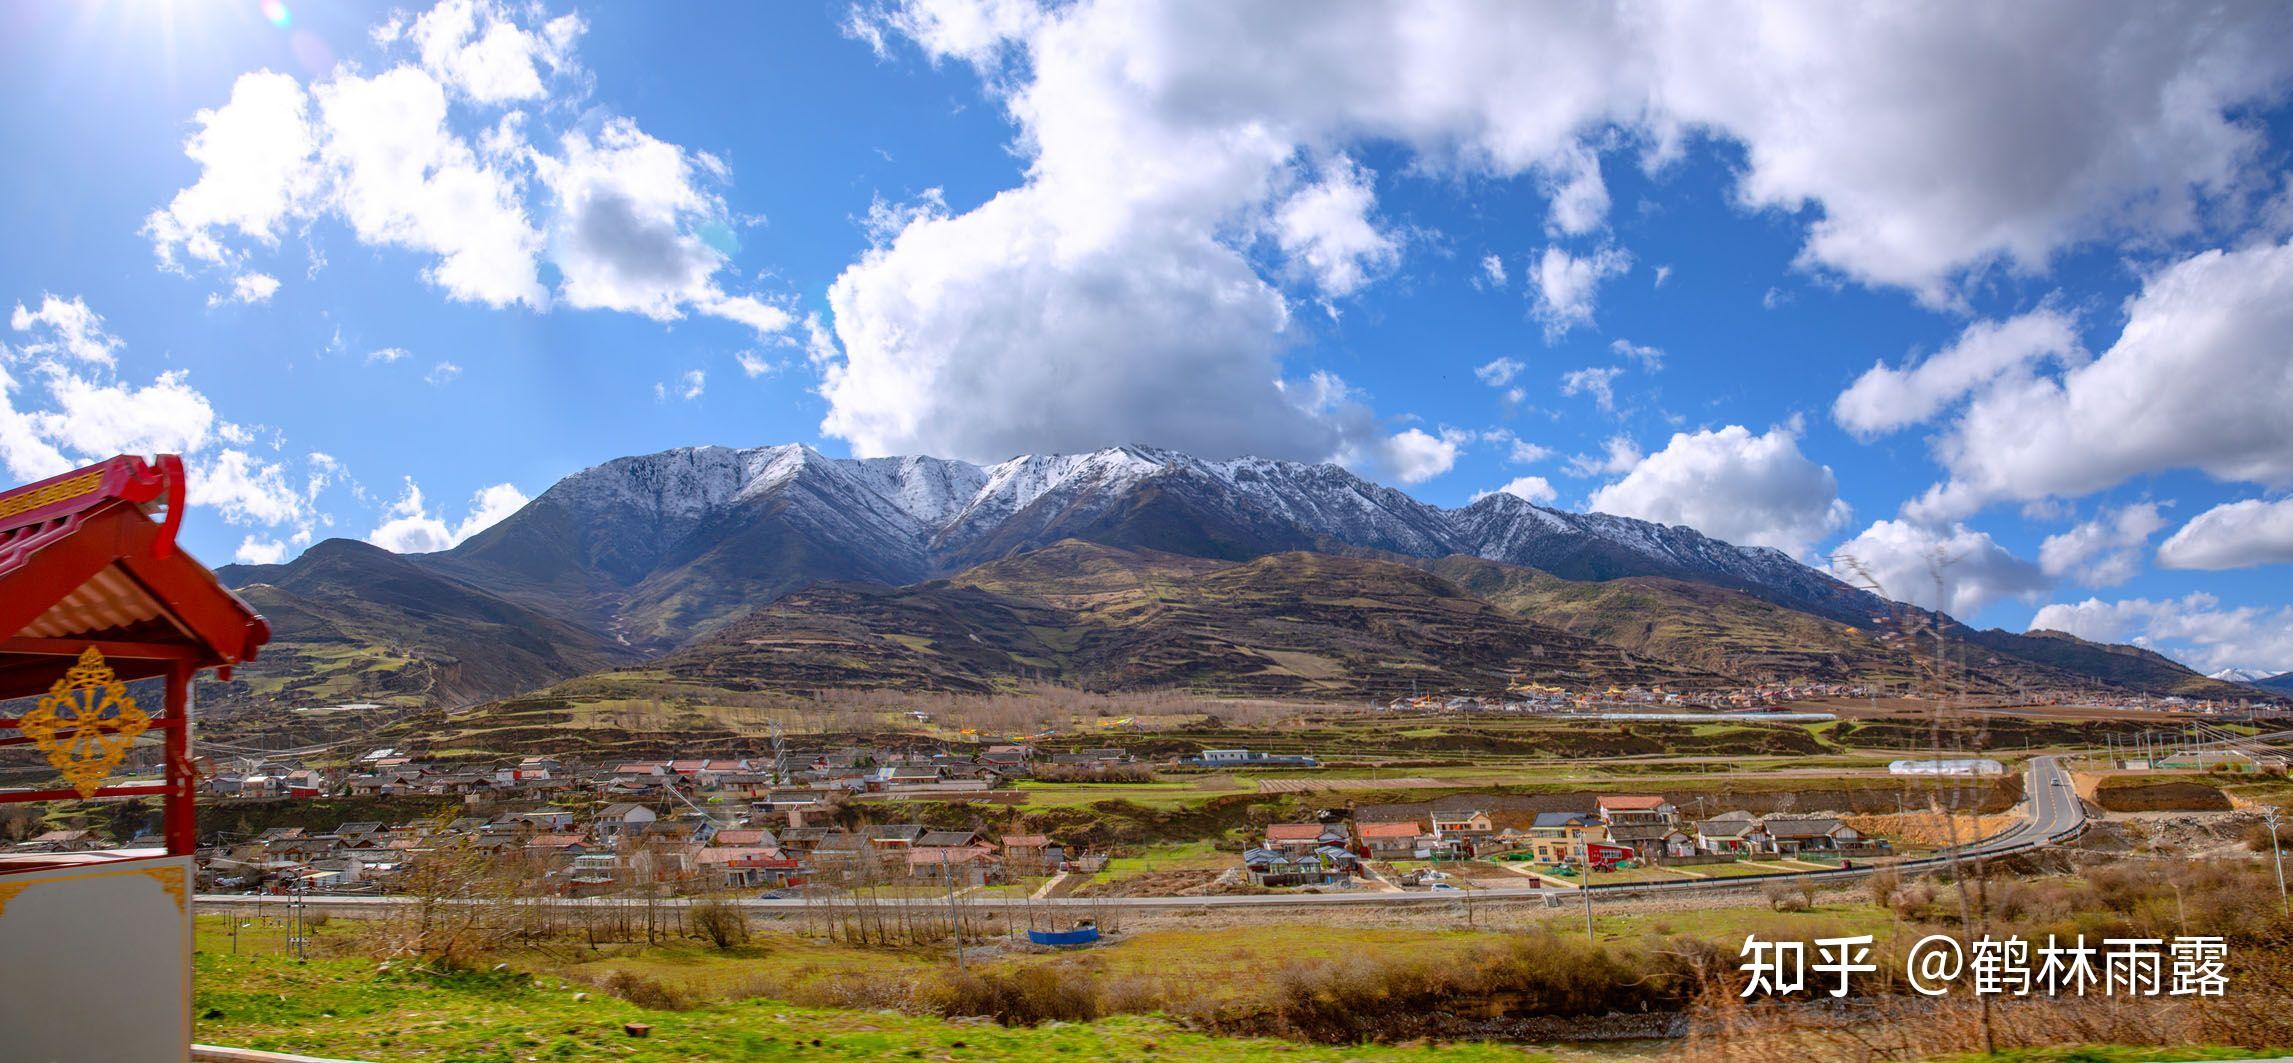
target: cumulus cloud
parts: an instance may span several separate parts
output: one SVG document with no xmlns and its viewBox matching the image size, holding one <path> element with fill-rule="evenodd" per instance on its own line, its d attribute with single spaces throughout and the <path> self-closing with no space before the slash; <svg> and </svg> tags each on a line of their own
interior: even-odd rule
<svg viewBox="0 0 2293 1063">
<path fill-rule="evenodd" d="M 1829 568 L 1841 580 L 1872 590 L 1894 600 L 1962 616 L 1969 616 L 1996 602 L 2013 598 L 2029 599 L 2046 591 L 2052 583 L 2038 566 L 2013 555 L 1986 533 L 1960 524 L 1938 527 L 1907 520 L 1880 520 L 1834 550 Z"/>
<path fill-rule="evenodd" d="M 1850 509 L 1838 496 L 1836 478 L 1830 468 L 1811 461 L 1799 451 L 1796 426 L 1778 426 L 1756 436 L 1738 424 L 1719 429 L 1675 434 L 1665 448 L 1643 458 L 1621 479 L 1594 490 L 1588 507 L 1596 511 L 1692 527 L 1710 536 L 1740 545 L 1772 547 L 1798 556 L 1845 523 Z"/>
<path fill-rule="evenodd" d="M 2195 593 L 2176 599 L 2155 600 L 2139 598 L 2108 602 L 2093 598 L 2074 604 L 2051 603 L 2038 610 L 2028 627 L 2032 630 L 2054 630 L 2101 642 L 2129 642 L 2166 653 L 2206 672 L 2235 667 L 2270 673 L 2293 671 L 2293 607 L 2225 607 L 2213 594 Z"/>
<path fill-rule="evenodd" d="M 267 302 L 280 287 L 280 282 L 275 277 L 259 272 L 246 272 L 232 278 L 232 287 L 228 293 L 219 292 L 209 297 L 208 306 L 212 308 L 235 302 L 246 306 Z"/>
<path fill-rule="evenodd" d="M 261 538 L 251 534 L 244 537 L 233 557 L 238 564 L 269 565 L 281 563 L 286 559 L 289 549 L 287 542 L 274 538 Z"/>
<path fill-rule="evenodd" d="M 1545 477 L 1533 476 L 1522 476 L 1514 479 L 1494 491 L 1475 492 L 1471 500 L 1478 501 L 1492 494 L 1508 494 L 1529 502 L 1539 504 L 1549 504 L 1557 499 L 1558 492 Z"/>
<path fill-rule="evenodd" d="M 1834 419 L 1851 431 L 1867 438 L 1928 420 L 1952 404 L 2002 376 L 2048 358 L 2069 367 L 2084 362 L 2075 332 L 2075 322 L 2067 313 L 2045 308 L 2003 321 L 1980 321 L 1969 325 L 1952 345 L 1913 365 L 1896 368 L 1877 363 L 1834 400 Z"/>
<path fill-rule="evenodd" d="M 545 95 L 543 70 L 564 71 L 573 65 L 572 43 L 587 28 L 578 15 L 564 15 L 531 30 L 517 23 L 503 5 L 482 0 L 445 0 L 416 19 L 409 33 L 426 72 L 476 102 L 494 104 L 536 99 Z"/>
<path fill-rule="evenodd" d="M 2165 526 L 2166 521 L 2155 503 L 2143 502 L 2105 512 L 2062 533 L 2046 538 L 2039 551 L 2040 568 L 2050 577 L 2067 578 L 2083 586 L 2105 587 L 2123 583 L 2139 573 L 2142 552 L 2150 537 Z"/>
<path fill-rule="evenodd" d="M 2196 254 L 2152 274 L 2126 305 L 2127 322 L 2116 341 L 2096 358 L 2053 377 L 2011 372 L 1977 394 L 1936 448 L 1951 477 L 1922 500 L 1922 513 L 1967 513 L 1992 500 L 2082 496 L 2144 473 L 2193 467 L 2220 479 L 2282 488 L 2293 482 L 2293 361 L 2293 242 Z"/>
<path fill-rule="evenodd" d="M 1603 248 L 1585 256 L 1576 256 L 1557 246 L 1547 248 L 1532 269 L 1533 315 L 1544 325 L 1547 339 L 1556 338 L 1573 328 L 1592 325 L 1598 288 L 1603 281 L 1629 271 L 1631 259 L 1629 254 L 1615 248 Z"/>
<path fill-rule="evenodd" d="M 424 376 L 425 382 L 433 386 L 443 386 L 458 378 L 464 372 L 459 365 L 450 361 L 439 361 Z"/>
<path fill-rule="evenodd" d="M 1445 473 L 1453 467 L 1462 449 L 1462 435 L 1447 429 L 1436 435 L 1417 428 L 1410 428 L 1370 443 L 1371 453 L 1355 458 L 1354 464 L 1364 464 L 1381 469 L 1398 481 L 1407 484 L 1423 482 Z"/>
<path fill-rule="evenodd" d="M 1567 473 L 1576 478 L 1627 473 L 1641 463 L 1645 456 L 1637 444 L 1627 436 L 1617 435 L 1606 439 L 1601 454 L 1574 454 L 1567 464 Z"/>
<path fill-rule="evenodd" d="M 1600 411 L 1613 413 L 1615 409 L 1613 382 L 1624 371 L 1619 367 L 1590 367 L 1566 372 L 1561 379 L 1562 393 L 1566 396 L 1586 395 L 1592 397 Z"/>
<path fill-rule="evenodd" d="M 1361 287 L 1376 273 L 1391 266 L 1399 257 L 1399 243 L 1392 235 L 1377 228 L 1368 217 L 1374 204 L 1373 175 L 1341 157 L 1326 165 L 1318 181 L 1289 195 L 1274 212 L 1272 229 L 1281 250 L 1311 276 L 1322 293 L 1334 297 L 1349 295 Z"/>
<path fill-rule="evenodd" d="M 1511 383 L 1525 368 L 1525 364 L 1516 359 L 1507 356 L 1497 358 L 1478 367 L 1474 371 L 1477 378 L 1490 387 L 1503 387 Z"/>
<path fill-rule="evenodd" d="M 1308 458 L 1336 450 L 1336 428 L 1299 415 L 1282 359 L 1291 344 L 1289 277 L 1324 295 L 1374 282 L 1383 256 L 1372 185 L 1351 176 L 1331 186 L 1324 163 L 1370 143 L 1408 155 L 1401 179 L 1527 178 L 1546 193 L 1549 232 L 1596 233 L 1608 208 L 1601 153 L 1635 147 L 1657 168 L 1708 136 L 1741 151 L 1733 199 L 1746 208 L 1805 212 L 1802 265 L 1948 302 L 1966 278 L 1999 262 L 2035 270 L 2068 245 L 2183 232 L 2254 168 L 2260 133 L 2240 117 L 2249 102 L 2271 98 L 2293 60 L 2293 17 L 2272 8 L 2042 2 L 1991 10 L 1740 4 L 1579 8 L 1350 5 L 1320 11 L 1310 34 L 1281 8 L 1215 3 L 1145 5 L 998 1 L 866 5 L 846 30 L 886 55 L 910 41 L 930 60 L 971 63 L 1015 124 L 1024 178 L 961 214 L 929 210 L 884 233 L 830 288 L 840 352 L 826 368 L 824 431 L 865 454 L 923 451 L 981 457 L 1145 439 L 1207 452 L 1246 449 Z M 1625 269 L 1623 248 L 1579 254 L 1553 247 L 1529 267 L 1539 318 L 1558 333 L 1591 320 L 1599 281 Z M 1262 241 L 1302 188 L 1319 188 L 1333 224 L 1297 230 L 1351 237 Z"/>
<path fill-rule="evenodd" d="M 455 300 L 546 310 L 553 302 L 674 319 L 692 312 L 718 317 L 769 335 L 788 328 L 792 315 L 776 301 L 724 288 L 736 220 L 712 186 L 730 179 L 722 160 L 652 138 L 627 118 L 594 112 L 556 136 L 554 152 L 528 142 L 527 128 L 559 113 L 579 114 L 582 85 L 572 47 L 586 25 L 574 14 L 543 20 L 537 9 L 479 0 L 446 0 L 405 26 L 394 20 L 375 35 L 393 61 L 371 76 L 348 64 L 307 85 L 268 70 L 240 76 L 227 103 L 198 113 L 184 151 L 200 168 L 200 178 L 147 218 L 144 229 L 164 267 L 214 266 L 235 272 L 231 297 L 247 303 L 269 297 L 277 281 L 241 267 L 256 252 L 275 248 L 285 230 L 323 219 L 339 221 L 363 244 L 408 250 L 426 259 L 423 277 Z M 542 282 L 542 262 L 556 267 L 560 286 L 553 295 Z"/>
<path fill-rule="evenodd" d="M 116 364 L 115 352 L 122 344 L 106 331 L 102 318 L 77 297 L 67 300 L 48 293 L 43 297 L 37 310 L 30 309 L 23 303 L 16 304 L 10 318 L 10 327 L 17 332 L 29 334 L 18 338 L 17 350 L 26 358 L 62 356 L 79 361 L 108 367 Z"/>
<path fill-rule="evenodd" d="M 175 453 L 186 457 L 189 504 L 215 509 L 229 524 L 306 527 L 318 518 L 312 506 L 315 493 L 299 489 L 289 462 L 259 458 L 245 448 L 255 437 L 245 425 L 221 420 L 210 398 L 193 386 L 186 370 L 170 370 L 140 382 L 119 373 L 116 362 L 123 344 L 104 330 L 102 319 L 79 300 L 47 296 L 37 312 L 18 306 L 10 321 L 18 343 L 0 345 L 0 466 L 18 480 L 39 480 L 113 455 Z"/>
<path fill-rule="evenodd" d="M 2157 551 L 2158 562 L 2166 568 L 2216 570 L 2293 563 L 2293 497 L 2271 501 L 2248 499 L 2219 505 L 2195 517 L 2166 540 Z"/>
<path fill-rule="evenodd" d="M 786 366 L 785 362 L 768 358 L 756 350 L 743 350 L 735 353 L 736 362 L 746 376 L 752 379 L 776 374 Z"/>
<path fill-rule="evenodd" d="M 1492 253 L 1483 256 L 1480 264 L 1483 276 L 1489 284 L 1502 288 L 1509 282 L 1507 269 L 1501 257 Z"/>
<path fill-rule="evenodd" d="M 460 522 L 449 526 L 443 516 L 429 513 L 421 487 L 409 476 L 398 499 L 385 511 L 385 521 L 368 534 L 368 542 L 397 553 L 426 553 L 447 550 L 513 514 L 530 500 L 514 486 L 506 483 L 489 486 L 473 494 L 467 514 Z"/>
<path fill-rule="evenodd" d="M 1621 338 L 1611 342 L 1611 351 L 1619 357 L 1636 362 L 1645 372 L 1654 373 L 1662 370 L 1665 353 L 1662 349 L 1647 345 L 1638 345 Z"/>
</svg>

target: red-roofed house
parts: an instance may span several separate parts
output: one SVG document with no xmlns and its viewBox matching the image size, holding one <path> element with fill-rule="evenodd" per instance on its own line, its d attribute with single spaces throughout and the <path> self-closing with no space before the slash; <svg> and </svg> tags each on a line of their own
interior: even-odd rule
<svg viewBox="0 0 2293 1063">
<path fill-rule="evenodd" d="M 1372 859 L 1407 859 L 1417 852 L 1422 832 L 1415 821 L 1394 822 L 1365 822 L 1355 824 L 1361 850 Z"/>
</svg>

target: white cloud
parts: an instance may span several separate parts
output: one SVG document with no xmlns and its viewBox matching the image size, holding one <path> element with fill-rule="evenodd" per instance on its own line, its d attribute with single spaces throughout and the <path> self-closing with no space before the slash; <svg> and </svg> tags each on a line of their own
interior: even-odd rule
<svg viewBox="0 0 2293 1063">
<path fill-rule="evenodd" d="M 1480 441 L 1506 447 L 1506 461 L 1513 464 L 1529 464 L 1546 460 L 1554 454 L 1548 447 L 1521 439 L 1509 428 L 1498 427 L 1485 430 L 1479 434 Z"/>
<path fill-rule="evenodd" d="M 10 318 L 10 327 L 15 331 L 32 333 L 31 339 L 19 341 L 15 349 L 28 358 L 65 356 L 79 361 L 108 367 L 116 363 L 115 353 L 122 344 L 106 331 L 102 318 L 91 310 L 77 297 L 67 300 L 48 294 L 43 296 L 38 310 L 31 310 L 21 303 L 16 304 Z"/>
<path fill-rule="evenodd" d="M 1620 338 L 1611 342 L 1611 352 L 1621 358 L 1625 358 L 1638 363 L 1645 372 L 1654 373 L 1662 370 L 1665 352 L 1659 348 L 1646 345 L 1637 345 Z"/>
<path fill-rule="evenodd" d="M 1988 534 L 1960 524 L 1942 528 L 1906 520 L 1880 520 L 1834 550 L 1829 569 L 1841 579 L 1899 601 L 1967 617 L 1994 603 L 2011 598 L 2029 599 L 2046 591 L 2051 584 L 2039 567 L 2010 553 Z"/>
<path fill-rule="evenodd" d="M 2049 604 L 2037 611 L 2029 626 L 2031 630 L 2054 630 L 2101 642 L 2132 642 L 2173 656 L 2205 672 L 2237 666 L 2274 674 L 2293 670 L 2293 607 L 2225 607 L 2211 594 L 2194 593 L 2179 599 L 2155 600 L 2139 598 L 2108 602 L 2093 598 L 2074 604 Z"/>
<path fill-rule="evenodd" d="M 1404 155 L 1399 179 L 1529 178 L 1546 191 L 1552 232 L 1596 232 L 1605 203 L 1601 151 L 1638 149 L 1658 168 L 1702 138 L 1728 142 L 1737 204 L 1809 219 L 1801 264 L 1943 302 L 1995 262 L 2036 271 L 2065 246 L 2179 234 L 2252 172 L 2262 135 L 2246 107 L 2272 98 L 2293 60 L 2293 16 L 2267 5 L 2220 8 L 2037 1 L 1991 10 L 1737 3 L 1616 7 L 1360 5 L 1319 11 L 1309 34 L 1283 9 L 1225 4 L 927 2 L 855 12 L 846 32 L 876 48 L 912 40 L 931 59 L 972 63 L 1013 122 L 1024 178 L 961 214 L 919 216 L 877 239 L 830 289 L 843 356 L 826 369 L 824 431 L 865 454 L 925 451 L 977 457 L 1145 440 L 1206 452 L 1331 453 L 1335 427 L 1299 417 L 1283 385 L 1292 298 L 1275 279 L 1323 276 L 1298 253 L 1251 253 L 1305 168 L 1369 144 Z M 1591 319 L 1597 279 L 1622 269 L 1620 249 L 1535 270 L 1541 316 L 1557 333 Z"/>
<path fill-rule="evenodd" d="M 689 401 L 701 397 L 705 391 L 706 373 L 700 369 L 685 371 L 680 377 L 679 392 L 682 399 Z"/>
<path fill-rule="evenodd" d="M 389 364 L 397 362 L 408 356 L 410 352 L 400 347 L 382 347 L 368 353 L 365 360 L 370 364 L 377 363 Z"/>
<path fill-rule="evenodd" d="M 2099 514 L 2095 518 L 2044 540 L 2039 551 L 2040 568 L 2050 577 L 2071 579 L 2081 586 L 2106 587 L 2124 583 L 2140 572 L 2141 554 L 2150 537 L 2165 526 L 2166 521 L 2155 503 L 2142 502 Z"/>
<path fill-rule="evenodd" d="M 1652 288 L 1662 288 L 1673 272 L 1673 267 L 1669 264 L 1663 264 L 1655 267 L 1653 271 L 1653 277 Z"/>
<path fill-rule="evenodd" d="M 413 55 L 368 75 L 347 64 L 305 86 L 289 76 L 266 71 L 242 75 L 226 105 L 199 112 L 185 152 L 200 165 L 200 179 L 147 219 L 145 228 L 164 267 L 181 269 L 187 260 L 233 269 L 242 285 L 259 275 L 238 270 L 251 253 L 243 244 L 275 249 L 283 229 L 319 219 L 339 219 L 365 245 L 406 249 L 429 258 L 423 277 L 456 300 L 547 310 L 553 298 L 542 282 L 540 262 L 545 253 L 560 274 L 558 298 L 570 306 L 633 312 L 668 321 L 696 311 L 770 334 L 793 323 L 789 310 L 757 295 L 727 291 L 718 279 L 729 266 L 736 218 L 708 185 L 730 180 L 722 159 L 648 137 L 629 119 L 588 108 L 572 45 L 587 27 L 577 14 L 543 20 L 537 8 L 480 0 L 445 0 L 407 26 L 397 18 L 374 35 L 388 53 Z M 580 119 L 556 136 L 555 153 L 528 143 L 527 127 L 560 113 Z"/>
<path fill-rule="evenodd" d="M 425 382 L 433 386 L 443 386 L 458 378 L 463 372 L 462 368 L 452 361 L 440 361 L 434 365 L 424 377 Z"/>
<path fill-rule="evenodd" d="M 1582 477 L 1623 474 L 1630 471 L 1644 459 L 1645 455 L 1633 440 L 1622 434 L 1606 439 L 1602 453 L 1595 455 L 1578 454 L 1571 457 L 1566 470 L 1569 476 Z"/>
<path fill-rule="evenodd" d="M 1535 476 L 1523 476 L 1514 479 L 1494 491 L 1476 492 L 1470 500 L 1477 501 L 1492 494 L 1503 493 L 1537 504 L 1548 504 L 1557 499 L 1558 493 L 1546 478 Z"/>
<path fill-rule="evenodd" d="M 52 409 L 30 414 L 36 433 L 61 448 L 91 459 L 124 453 L 143 454 L 196 452 L 208 443 L 215 421 L 214 409 L 205 396 L 187 384 L 188 374 L 181 369 L 161 374 L 148 385 L 85 378 L 52 363 L 40 367 Z"/>
<path fill-rule="evenodd" d="M 1502 387 L 1511 383 L 1526 367 L 1524 363 L 1508 356 L 1497 358 L 1474 369 L 1475 376 L 1485 384 L 1492 387 Z"/>
<path fill-rule="evenodd" d="M 2166 568 L 2216 570 L 2293 563 L 2293 497 L 2271 501 L 2248 499 L 2219 505 L 2195 517 L 2166 540 L 2158 549 L 2158 562 Z"/>
<path fill-rule="evenodd" d="M 291 75 L 263 71 L 240 76 L 225 106 L 198 111 L 193 120 L 198 130 L 185 142 L 184 152 L 202 168 L 199 180 L 176 194 L 168 206 L 149 215 L 145 227 L 163 264 L 180 269 L 179 252 L 210 264 L 226 264 L 239 258 L 220 243 L 221 230 L 233 230 L 266 246 L 275 246 L 283 227 L 305 211 L 317 192 L 321 175 L 310 159 L 316 150 L 318 131 L 311 125 L 309 99 Z"/>
<path fill-rule="evenodd" d="M 410 33 L 424 68 L 437 79 L 477 102 L 495 104 L 541 98 L 545 93 L 542 69 L 562 70 L 572 66 L 571 44 L 587 28 L 577 15 L 562 16 L 533 31 L 517 24 L 502 5 L 484 0 L 445 0 L 415 20 Z"/>
<path fill-rule="evenodd" d="M 1373 224 L 1368 216 L 1374 205 L 1373 174 L 1340 156 L 1324 166 L 1319 181 L 1290 195 L 1275 209 L 1272 228 L 1279 247 L 1313 277 L 1321 292 L 1332 297 L 1345 297 L 1362 287 L 1372 275 L 1390 267 L 1399 258 L 1399 242 Z"/>
<path fill-rule="evenodd" d="M 1461 442 L 1455 434 L 1446 430 L 1437 436 L 1416 428 L 1411 428 L 1382 439 L 1374 460 L 1376 465 L 1401 483 L 1412 484 L 1428 480 L 1447 472 L 1453 467 L 1461 450 Z"/>
<path fill-rule="evenodd" d="M 1508 284 L 1508 272 L 1501 257 L 1492 253 L 1484 255 L 1480 263 L 1483 276 L 1489 284 L 1502 288 Z"/>
<path fill-rule="evenodd" d="M 285 560 L 289 550 L 287 542 L 274 538 L 262 538 L 252 534 L 245 536 L 235 553 L 234 559 L 237 563 L 253 565 L 271 565 L 280 563 Z"/>
<path fill-rule="evenodd" d="M 1607 367 L 1590 367 L 1566 372 L 1561 379 L 1561 391 L 1566 396 L 1589 395 L 1603 412 L 1615 412 L 1613 382 L 1624 371 L 1619 367 Z"/>
<path fill-rule="evenodd" d="M 280 282 L 275 277 L 259 272 L 246 272 L 232 278 L 232 290 L 228 293 L 219 292 L 208 297 L 208 307 L 213 308 L 234 302 L 246 305 L 252 305 L 267 302 L 280 287 Z"/>
<path fill-rule="evenodd" d="M 188 461 L 188 501 L 194 505 L 214 506 L 229 523 L 271 526 L 308 523 L 312 518 L 309 498 L 291 482 L 289 468 L 282 462 L 267 462 L 235 447 Z"/>
<path fill-rule="evenodd" d="M 2052 377 L 2010 372 L 1979 393 L 1937 445 L 1938 456 L 1952 475 L 1920 503 L 1928 513 L 1968 512 L 1992 500 L 2079 497 L 2145 473 L 2192 466 L 2222 480 L 2293 487 L 2293 388 L 2293 346 L 2293 243 L 2200 253 L 2156 272 L 2126 304 L 2127 322 L 2117 341 L 2092 361 Z"/>
<path fill-rule="evenodd" d="M 48 296 L 37 313 L 18 306 L 11 320 L 13 329 L 32 333 L 32 340 L 14 348 L 0 344 L 0 465 L 20 480 L 40 479 L 119 454 L 180 454 L 186 458 L 189 504 L 214 508 L 229 524 L 304 527 L 321 518 L 313 509 L 319 484 L 306 494 L 289 485 L 289 464 L 258 459 L 244 449 L 256 436 L 246 424 L 221 420 L 209 398 L 190 384 L 187 370 L 164 371 L 142 385 L 121 377 L 114 366 L 122 344 L 103 329 L 102 319 L 78 300 Z M 9 368 L 13 364 L 25 372 L 21 378 Z"/>
<path fill-rule="evenodd" d="M 419 484 L 407 476 L 401 496 L 385 511 L 386 520 L 367 535 L 370 543 L 398 553 L 426 553 L 447 550 L 514 513 L 530 500 L 516 488 L 506 483 L 486 487 L 473 494 L 467 515 L 451 528 L 442 517 L 429 513 Z"/>
<path fill-rule="evenodd" d="M 443 85 L 418 68 L 401 65 L 370 78 L 342 75 L 312 87 L 323 132 L 315 163 L 326 177 L 326 206 L 339 214 L 364 244 L 402 248 L 436 256 L 423 275 L 454 298 L 495 306 L 544 304 L 545 297 L 535 264 L 543 239 L 527 217 L 517 171 L 484 160 L 449 126 L 449 101 Z"/>
<path fill-rule="evenodd" d="M 735 360 L 745 375 L 752 379 L 776 374 L 786 367 L 786 362 L 769 359 L 757 351 L 752 349 L 736 352 Z"/>
<path fill-rule="evenodd" d="M 455 527 L 454 536 L 457 543 L 491 527 L 524 507 L 531 500 L 513 485 L 502 483 L 482 488 L 473 495 L 470 513 Z"/>
<path fill-rule="evenodd" d="M 704 236 L 704 230 L 728 234 L 725 204 L 698 184 L 698 172 L 705 169 L 690 152 L 646 134 L 627 118 L 607 119 L 594 136 L 578 129 L 565 134 L 560 157 L 536 156 L 537 172 L 556 200 L 557 222 L 553 228 L 552 259 L 563 273 L 562 295 L 570 306 L 640 313 L 658 320 L 674 320 L 690 309 L 731 320 L 768 334 L 783 330 L 793 321 L 788 312 L 751 297 L 727 295 L 715 278 L 729 261 L 727 253 Z"/>
<path fill-rule="evenodd" d="M 1861 436 L 1870 437 L 1928 420 L 1956 401 L 1999 378 L 2049 358 L 2067 368 L 2085 362 L 2075 332 L 2075 322 L 2068 314 L 2051 309 L 2043 309 L 2002 321 L 1979 321 L 1969 325 L 1952 345 L 1910 367 L 1892 368 L 1877 363 L 1834 400 L 1833 413 L 1838 423 Z"/>
<path fill-rule="evenodd" d="M 1666 447 L 1640 460 L 1622 479 L 1595 489 L 1588 501 L 1591 510 L 1695 528 L 1707 535 L 1738 545 L 1771 547 L 1797 556 L 1845 523 L 1850 509 L 1838 496 L 1833 470 L 1810 460 L 1799 451 L 1796 426 L 1778 426 L 1757 436 L 1738 424 L 1719 429 L 1675 434 Z"/>
<path fill-rule="evenodd" d="M 1544 325 L 1547 339 L 1556 338 L 1573 328 L 1592 325 L 1598 287 L 1604 280 L 1627 273 L 1631 262 L 1630 255 L 1616 248 L 1603 248 L 1580 258 L 1557 246 L 1547 247 L 1533 268 L 1531 275 L 1534 299 L 1533 314 Z"/>
</svg>

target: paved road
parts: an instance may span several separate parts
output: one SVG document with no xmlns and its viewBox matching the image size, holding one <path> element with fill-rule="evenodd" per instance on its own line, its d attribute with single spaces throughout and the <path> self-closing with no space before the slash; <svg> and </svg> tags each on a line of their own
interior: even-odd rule
<svg viewBox="0 0 2293 1063">
<path fill-rule="evenodd" d="M 1500 887 L 1474 890 L 1411 892 L 1364 891 L 1322 894 L 1281 894 L 1181 897 L 1053 898 L 1036 900 L 968 898 L 963 903 L 967 911 L 1122 908 L 1132 910 L 1230 908 L 1319 907 L 1474 904 L 1577 896 L 1579 890 L 1530 887 Z M 2057 756 L 2034 757 L 2027 770 L 2024 819 L 2004 832 L 1945 853 L 1889 865 L 1905 871 L 1947 866 L 1954 860 L 1995 858 L 2052 844 L 2082 832 L 2087 817 Z M 1853 869 L 1673 882 L 1624 884 L 1591 887 L 1596 895 L 1633 895 L 1754 888 L 1779 879 L 1857 879 L 1875 870 L 1862 866 Z M 314 909 L 352 910 L 397 903 L 396 897 L 362 895 L 310 895 L 302 902 Z M 291 897 L 201 894 L 198 900 L 205 905 L 273 906 L 291 903 Z M 814 901 L 752 898 L 737 902 L 746 908 L 770 911 L 802 911 Z M 945 897 L 877 901 L 880 906 L 906 904 L 928 908 L 945 908 Z M 574 906 L 628 903 L 610 898 L 563 899 L 553 903 Z M 663 900 L 664 905 L 683 904 L 682 900 Z"/>
</svg>

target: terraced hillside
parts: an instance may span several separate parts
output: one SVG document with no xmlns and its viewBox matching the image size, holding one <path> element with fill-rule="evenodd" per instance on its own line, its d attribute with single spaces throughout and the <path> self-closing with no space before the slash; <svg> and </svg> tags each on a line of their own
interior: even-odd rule
<svg viewBox="0 0 2293 1063">
<path fill-rule="evenodd" d="M 1570 684 L 1715 682 L 1711 673 L 1643 657 L 1500 609 L 1434 574 L 1394 562 L 1291 552 L 1234 564 L 1069 541 L 966 571 L 950 579 L 899 588 L 853 585 L 818 586 L 783 598 L 710 637 L 664 657 L 655 666 L 678 680 L 744 690 L 810 690 L 875 686 L 984 692 L 1031 680 L 1105 691 L 1178 687 L 1237 696 L 1383 697 L 1412 688 L 1501 692 L 1512 673 Z"/>
</svg>

